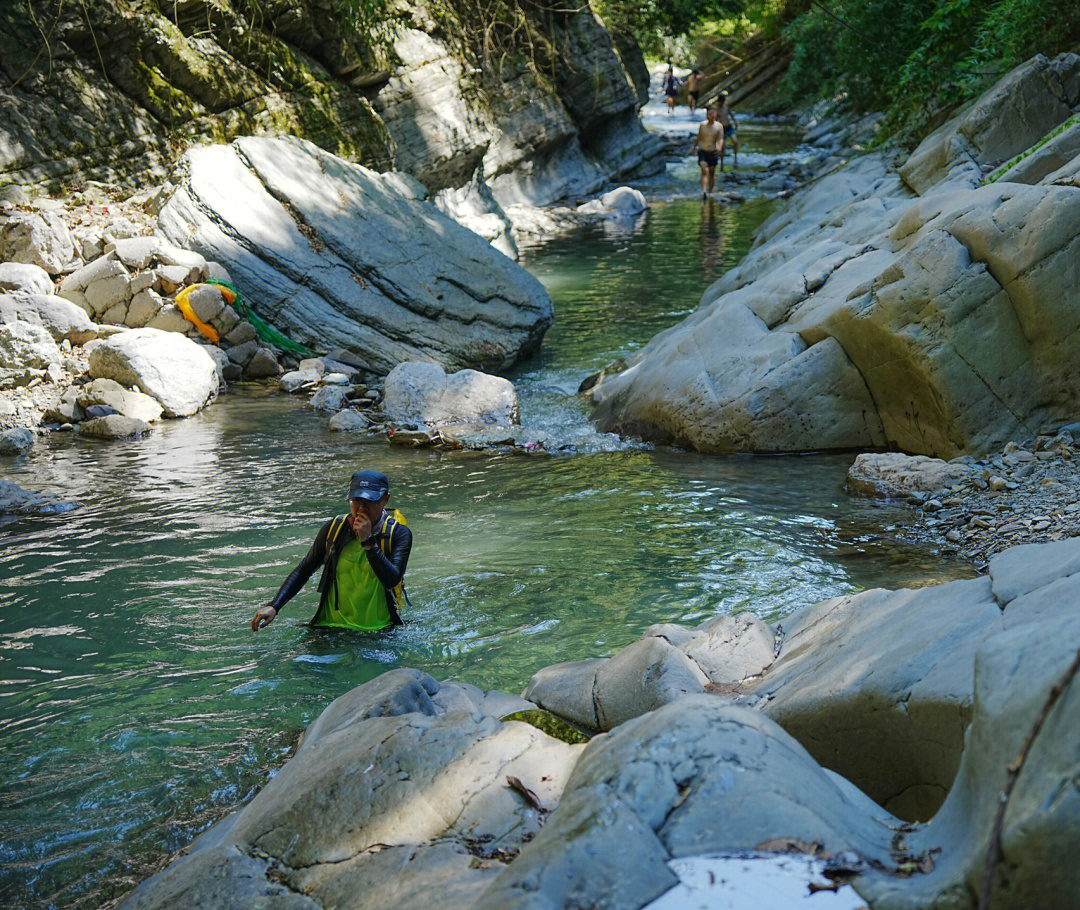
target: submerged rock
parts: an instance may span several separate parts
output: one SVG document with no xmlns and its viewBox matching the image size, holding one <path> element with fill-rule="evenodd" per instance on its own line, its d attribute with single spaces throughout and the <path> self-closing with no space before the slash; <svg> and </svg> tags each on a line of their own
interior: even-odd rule
<svg viewBox="0 0 1080 910">
<path fill-rule="evenodd" d="M 847 485 L 850 491 L 858 494 L 891 498 L 906 498 L 915 493 L 932 493 L 969 479 L 975 472 L 973 467 L 967 464 L 949 462 L 925 456 L 909 456 L 898 453 L 865 453 L 857 456 L 847 474 Z"/>
<path fill-rule="evenodd" d="M 190 174 L 162 212 L 158 227 L 171 241 L 227 263 L 235 282 L 262 317 L 303 343 L 322 349 L 343 347 L 355 353 L 370 371 L 384 374 L 404 360 L 433 360 L 448 368 L 505 369 L 535 349 L 552 319 L 552 302 L 537 280 L 471 232 L 461 227 L 430 204 L 403 193 L 393 175 L 382 176 L 334 156 L 303 140 L 251 137 L 227 145 L 193 149 L 185 156 Z"/>
<path fill-rule="evenodd" d="M 23 514 L 62 514 L 78 507 L 77 503 L 63 501 L 20 487 L 12 481 L 0 479 L 0 515 Z"/>
</svg>

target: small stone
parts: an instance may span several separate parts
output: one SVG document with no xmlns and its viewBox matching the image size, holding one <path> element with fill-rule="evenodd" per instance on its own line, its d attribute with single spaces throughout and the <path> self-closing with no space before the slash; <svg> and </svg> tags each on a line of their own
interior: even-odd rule
<svg viewBox="0 0 1080 910">
<path fill-rule="evenodd" d="M 257 335 L 251 323 L 246 321 L 242 321 L 223 338 L 224 342 L 231 346 L 236 346 L 245 344 L 257 340 Z"/>
<path fill-rule="evenodd" d="M 333 373 L 324 374 L 323 381 L 326 385 L 332 385 L 343 386 L 348 385 L 350 381 L 348 376 L 342 373 L 333 372 Z"/>
<path fill-rule="evenodd" d="M 377 390 L 371 389 L 364 393 L 365 398 L 372 401 L 378 401 L 380 396 L 379 392 Z"/>
<path fill-rule="evenodd" d="M 955 543 L 960 543 L 962 540 L 962 536 L 956 529 L 952 529 L 947 532 L 945 536 L 948 541 Z"/>
<path fill-rule="evenodd" d="M 16 427 L 0 431 L 0 455 L 23 455 L 34 445 L 34 434 L 29 430 L 23 427 Z"/>
<path fill-rule="evenodd" d="M 988 481 L 989 488 L 995 492 L 999 492 L 1003 490 L 1007 487 L 1007 483 L 1005 479 L 999 475 L 992 475 Z"/>
<path fill-rule="evenodd" d="M 314 386 L 319 382 L 319 374 L 312 370 L 297 370 L 288 372 L 281 376 L 279 380 L 279 386 L 282 391 L 289 393 L 295 393 Z"/>
<path fill-rule="evenodd" d="M 973 516 L 969 523 L 970 527 L 981 529 L 988 529 L 991 525 L 985 520 L 978 516 Z"/>
<path fill-rule="evenodd" d="M 234 363 L 244 366 L 251 360 L 258 348 L 258 344 L 256 340 L 252 339 L 243 343 L 232 346 L 226 352 L 230 360 Z"/>
<path fill-rule="evenodd" d="M 279 376 L 283 371 L 272 350 L 266 347 L 259 347 L 245 367 L 244 375 L 248 378 L 254 379 L 269 378 Z"/>
<path fill-rule="evenodd" d="M 312 371 L 321 376 L 326 372 L 326 366 L 321 358 L 308 358 L 301 360 L 297 368 L 298 371 Z"/>
<path fill-rule="evenodd" d="M 323 411 L 339 411 L 347 405 L 347 397 L 344 389 L 337 386 L 327 386 L 318 390 L 312 398 L 310 404 L 313 409 Z"/>
<path fill-rule="evenodd" d="M 330 419 L 329 426 L 330 431 L 345 432 L 362 432 L 368 429 L 370 422 L 361 414 L 353 409 L 341 410 Z"/>
<path fill-rule="evenodd" d="M 936 512 L 942 509 L 942 502 L 935 498 L 927 501 L 923 506 L 924 511 L 929 512 Z"/>
<path fill-rule="evenodd" d="M 144 421 L 114 413 L 109 415 L 88 420 L 81 424 L 79 434 L 96 438 L 109 439 L 115 439 L 144 436 L 150 432 L 149 426 Z"/>
</svg>

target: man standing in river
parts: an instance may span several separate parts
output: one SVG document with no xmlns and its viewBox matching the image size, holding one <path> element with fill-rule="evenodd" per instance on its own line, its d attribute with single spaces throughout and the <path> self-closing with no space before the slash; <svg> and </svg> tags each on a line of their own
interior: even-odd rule
<svg viewBox="0 0 1080 910">
<path fill-rule="evenodd" d="M 725 140 L 724 146 L 732 148 L 734 159 L 733 167 L 738 167 L 737 154 L 738 147 L 737 132 L 737 126 L 734 113 L 729 107 L 729 94 L 726 90 L 720 92 L 717 103 L 718 107 L 717 118 L 724 130 Z M 724 148 L 721 148 L 720 166 L 723 171 Z"/>
<path fill-rule="evenodd" d="M 701 71 L 695 68 L 687 78 L 687 92 L 689 112 L 692 120 L 694 116 L 699 98 L 700 84 L 703 75 Z"/>
<path fill-rule="evenodd" d="M 702 201 L 704 202 L 713 191 L 715 176 L 715 169 L 724 146 L 724 128 L 717 120 L 717 107 L 709 107 L 707 111 L 705 121 L 701 123 L 693 143 L 692 154 L 696 151 L 701 171 Z"/>
<path fill-rule="evenodd" d="M 352 475 L 347 498 L 351 514 L 327 521 L 319 531 L 307 555 L 286 579 L 271 602 L 257 611 L 251 623 L 252 631 L 257 631 L 271 623 L 282 607 L 301 590 L 313 573 L 323 566 L 318 588 L 320 596 L 318 610 L 310 625 L 318 627 L 344 628 L 362 631 L 375 631 L 403 623 L 398 611 L 404 596 L 403 579 L 412 546 L 412 536 L 400 511 L 386 512 L 390 483 L 383 473 L 364 469 Z"/>
</svg>

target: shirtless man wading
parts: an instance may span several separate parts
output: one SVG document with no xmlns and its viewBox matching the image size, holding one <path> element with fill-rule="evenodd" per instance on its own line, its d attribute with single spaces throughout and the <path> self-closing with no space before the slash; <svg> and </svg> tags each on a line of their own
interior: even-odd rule
<svg viewBox="0 0 1080 910">
<path fill-rule="evenodd" d="M 717 120 L 717 108 L 711 107 L 707 109 L 706 120 L 700 124 L 697 134 L 694 140 L 692 153 L 696 151 L 701 171 L 702 201 L 704 202 L 713 191 L 715 175 L 715 169 L 724 146 L 724 128 Z"/>
</svg>

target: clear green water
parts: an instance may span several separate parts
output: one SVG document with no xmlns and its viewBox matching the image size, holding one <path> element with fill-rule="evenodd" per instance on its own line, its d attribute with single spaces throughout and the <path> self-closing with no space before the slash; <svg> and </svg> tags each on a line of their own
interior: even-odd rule
<svg viewBox="0 0 1080 910">
<path fill-rule="evenodd" d="M 24 485 L 65 492 L 84 508 L 56 519 L 12 521 L 0 527 L 0 905 L 16 907 L 95 906 L 125 891 L 165 856 L 256 790 L 286 758 L 299 732 L 336 696 L 394 666 L 415 666 L 434 674 L 517 692 L 542 665 L 613 652 L 659 620 L 693 623 L 718 612 L 753 608 L 770 620 L 817 599 L 877 584 L 921 583 L 966 572 L 880 534 L 899 514 L 842 494 L 847 457 L 719 458 L 625 445 L 593 431 L 574 392 L 582 377 L 692 310 L 705 284 L 738 259 L 763 211 L 749 207 L 704 211 L 699 203 L 678 202 L 655 208 L 635 231 L 584 229 L 530 253 L 525 262 L 550 288 L 558 315 L 540 356 L 517 375 L 528 427 L 576 448 L 579 454 L 535 457 L 407 450 L 328 433 L 325 421 L 284 395 L 254 390 L 234 392 L 194 419 L 163 424 L 148 440 L 104 444 L 55 437 L 32 461 L 0 463 L 4 475 Z M 367 635 L 309 630 L 314 583 L 265 631 L 253 636 L 247 623 L 305 551 L 318 524 L 341 510 L 348 473 L 371 464 L 386 471 L 417 539 L 408 577 L 412 623 L 400 631 Z"/>
</svg>

